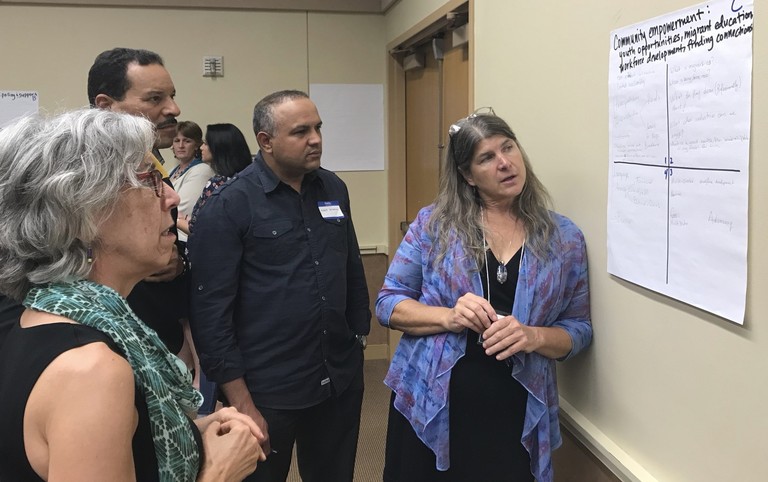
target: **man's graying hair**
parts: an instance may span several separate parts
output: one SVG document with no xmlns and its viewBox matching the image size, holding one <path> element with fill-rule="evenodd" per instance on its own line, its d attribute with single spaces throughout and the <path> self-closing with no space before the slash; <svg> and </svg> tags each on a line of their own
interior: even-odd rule
<svg viewBox="0 0 768 482">
<path fill-rule="evenodd" d="M 0 210 L 3 214 L 3 221 L 0 225 L 0 292 L 18 300 L 23 298 L 32 285 L 85 279 L 93 266 L 88 261 L 88 246 L 98 247 L 99 225 L 113 210 L 125 185 L 141 186 L 136 176 L 137 170 L 154 144 L 154 128 L 150 121 L 140 117 L 98 109 L 81 109 L 50 118 L 28 117 L 0 130 Z"/>
<path fill-rule="evenodd" d="M 253 117 L 253 126 L 254 134 L 258 135 L 259 132 L 265 132 L 271 136 L 275 135 L 274 107 L 290 100 L 305 98 L 309 98 L 305 92 L 296 90 L 282 90 L 268 95 L 258 102 L 254 108 Z"/>
</svg>

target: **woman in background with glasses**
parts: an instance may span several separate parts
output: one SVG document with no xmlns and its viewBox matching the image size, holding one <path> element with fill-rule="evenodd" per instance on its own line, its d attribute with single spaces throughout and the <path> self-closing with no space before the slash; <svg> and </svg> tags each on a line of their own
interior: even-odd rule
<svg viewBox="0 0 768 482">
<path fill-rule="evenodd" d="M 376 303 L 376 315 L 382 324 L 404 332 L 384 382 L 393 390 L 386 445 L 384 481 L 553 481 L 550 452 L 560 445 L 555 361 L 570 358 L 586 347 L 592 339 L 586 252 L 583 234 L 568 218 L 548 210 L 549 196 L 533 172 L 528 158 L 508 125 L 490 110 L 460 120 L 450 128 L 446 159 L 435 203 L 421 210 L 397 250 Z"/>
<path fill-rule="evenodd" d="M 250 419 L 229 408 L 193 422 L 202 397 L 191 386 L 191 376 L 177 357 L 169 352 L 154 332 L 138 319 L 124 300 L 138 281 L 168 264 L 175 240 L 171 210 L 180 202 L 177 193 L 163 183 L 161 174 L 152 168 L 150 152 L 155 136 L 152 124 L 143 118 L 90 108 L 47 119 L 30 117 L 0 130 L 0 210 L 4 215 L 0 231 L 0 292 L 24 303 L 25 309 L 0 348 L 0 480 L 29 481 L 52 480 L 109 481 L 239 481 L 254 470 L 258 460 L 265 460 L 257 439 L 264 436 Z"/>
</svg>

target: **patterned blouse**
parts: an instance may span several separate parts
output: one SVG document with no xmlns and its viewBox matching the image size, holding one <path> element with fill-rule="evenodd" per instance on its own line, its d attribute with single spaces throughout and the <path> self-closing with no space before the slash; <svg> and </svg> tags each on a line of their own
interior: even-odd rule
<svg viewBox="0 0 768 482">
<path fill-rule="evenodd" d="M 231 178 L 223 175 L 215 175 L 209 179 L 204 187 L 202 192 L 193 209 L 189 222 L 189 227 L 190 233 L 197 218 L 199 211 L 213 192 L 219 187 L 227 182 Z"/>
<path fill-rule="evenodd" d="M 521 263 L 514 304 L 509 311 L 522 323 L 531 326 L 556 327 L 564 329 L 572 339 L 572 350 L 563 360 L 573 356 L 589 345 L 592 339 L 586 249 L 583 234 L 570 219 L 552 212 L 556 229 L 550 240 L 550 257 L 545 260 L 537 258 L 526 249 Z M 452 368 L 465 353 L 467 333 L 448 332 L 427 336 L 403 335 L 394 355 L 385 382 L 395 393 L 395 408 L 409 420 L 417 436 L 436 454 L 437 468 L 443 471 L 449 469 L 449 386 Z M 376 314 L 382 325 L 387 326 L 395 306 L 407 298 L 432 306 L 454 307 L 459 298 L 468 292 L 483 296 L 482 284 L 476 261 L 466 253 L 455 233 L 448 236 L 448 251 L 439 269 L 432 268 L 435 257 L 434 240 L 425 228 L 434 207 L 429 206 L 421 210 L 405 236 L 390 266 L 376 304 Z M 551 482 L 553 477 L 550 455 L 562 442 L 559 427 L 555 361 L 536 353 L 516 353 L 511 374 L 529 391 L 522 440 L 530 455 L 532 473 L 539 482 Z"/>
</svg>

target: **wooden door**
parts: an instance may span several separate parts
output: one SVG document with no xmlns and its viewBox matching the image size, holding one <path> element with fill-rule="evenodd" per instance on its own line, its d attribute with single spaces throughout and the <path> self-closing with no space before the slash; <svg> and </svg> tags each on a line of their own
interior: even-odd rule
<svg viewBox="0 0 768 482">
<path fill-rule="evenodd" d="M 433 46 L 431 42 L 422 46 L 418 51 L 426 56 L 424 68 L 406 72 L 405 87 L 406 107 L 405 112 L 406 124 L 406 216 L 405 223 L 410 223 L 421 208 L 433 202 L 437 193 L 440 170 L 448 140 L 447 133 L 448 128 L 454 121 L 469 114 L 468 97 L 469 75 L 468 44 L 444 50 L 442 59 L 435 59 Z"/>
<path fill-rule="evenodd" d="M 388 236 L 389 254 L 393 256 L 408 227 L 420 209 L 433 202 L 436 196 L 449 125 L 472 111 L 472 53 L 470 48 L 472 40 L 472 1 L 448 0 L 445 5 L 387 46 L 391 54 L 388 60 L 388 121 L 389 141 L 388 154 L 389 210 L 388 219 L 390 228 Z M 425 62 L 423 69 L 405 70 L 404 56 L 415 51 L 424 54 Z M 466 25 L 463 36 L 470 42 L 456 47 L 451 45 L 455 30 Z M 436 59 L 431 38 L 442 35 L 445 39 L 443 53 Z M 389 330 L 389 358 L 399 342 L 401 333 L 396 330 Z M 467 21 L 458 24 L 455 19 Z"/>
</svg>

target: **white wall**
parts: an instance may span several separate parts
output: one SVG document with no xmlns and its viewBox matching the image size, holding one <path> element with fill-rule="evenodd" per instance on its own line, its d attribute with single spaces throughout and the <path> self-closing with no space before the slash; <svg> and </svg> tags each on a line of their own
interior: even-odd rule
<svg viewBox="0 0 768 482">
<path fill-rule="evenodd" d="M 606 224 L 608 156 L 608 49 L 611 30 L 695 4 L 684 0 L 665 1 L 591 0 L 584 2 L 510 2 L 506 0 L 476 0 L 475 89 L 476 105 L 490 105 L 513 126 L 529 154 L 535 169 L 554 197 L 558 210 L 572 218 L 583 229 L 588 243 L 595 339 L 590 352 L 560 367 L 560 394 L 587 420 L 660 481 L 768 481 L 768 416 L 764 413 L 768 392 L 768 315 L 768 255 L 760 242 L 767 237 L 768 169 L 761 160 L 768 156 L 768 139 L 762 133 L 768 114 L 766 52 L 768 45 L 768 17 L 761 15 L 768 7 L 766 0 L 756 0 L 750 188 L 749 284 L 746 321 L 743 327 L 607 275 Z"/>
</svg>

